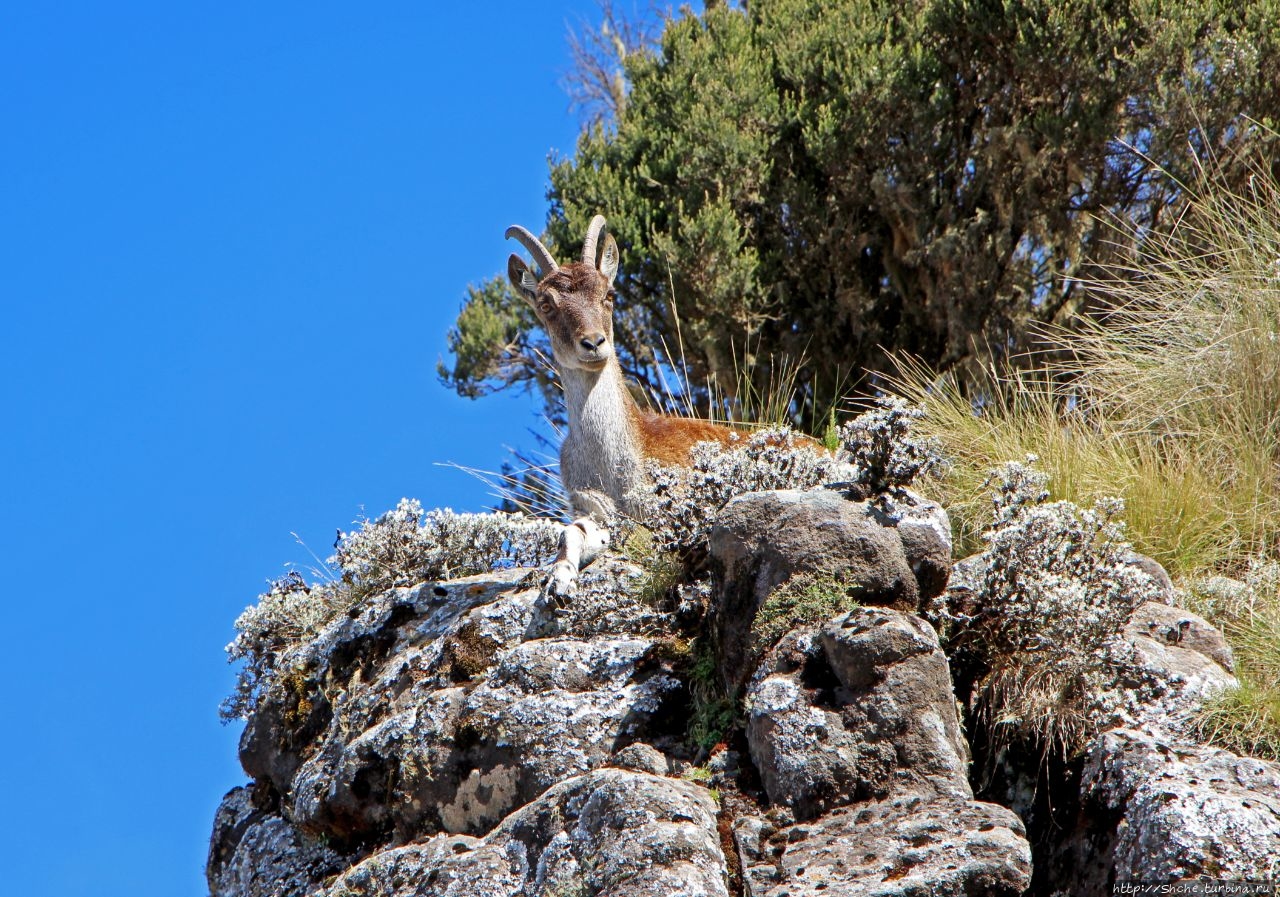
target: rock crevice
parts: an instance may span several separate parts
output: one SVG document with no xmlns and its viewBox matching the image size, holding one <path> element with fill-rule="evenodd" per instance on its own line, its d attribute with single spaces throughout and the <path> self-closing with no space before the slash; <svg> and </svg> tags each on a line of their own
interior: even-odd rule
<svg viewBox="0 0 1280 897">
<path fill-rule="evenodd" d="M 1272 873 L 1259 858 L 1280 857 L 1280 767 L 1181 740 L 1168 721 L 1233 682 L 1231 652 L 1219 632 L 1200 618 L 1155 601 L 1140 605 L 1123 631 L 1129 650 L 1112 721 L 1075 760 L 1064 803 L 1076 816 L 1047 823 L 1023 793 L 1041 772 L 1035 757 L 1003 756 L 1001 771 L 975 798 L 969 756 L 990 746 L 982 732 L 966 732 L 943 640 L 922 614 L 940 601 L 961 609 L 978 602 L 971 559 L 944 596 L 951 568 L 950 525 L 942 508 L 903 489 L 858 501 L 834 488 L 750 493 L 731 499 L 713 519 L 705 561 L 674 576 L 610 553 L 586 570 L 568 607 L 549 606 L 540 597 L 536 571 L 509 570 L 373 593 L 281 652 L 241 739 L 240 759 L 253 783 L 228 794 L 215 819 L 207 873 L 212 897 L 586 897 L 906 895 L 1092 894 L 1118 879 Z M 841 611 L 815 615 L 825 596 L 803 592 L 780 611 L 768 602 L 802 577 L 838 587 Z M 767 640 L 756 622 L 765 607 L 776 614 Z M 691 732 L 715 732 L 700 745 Z"/>
</svg>

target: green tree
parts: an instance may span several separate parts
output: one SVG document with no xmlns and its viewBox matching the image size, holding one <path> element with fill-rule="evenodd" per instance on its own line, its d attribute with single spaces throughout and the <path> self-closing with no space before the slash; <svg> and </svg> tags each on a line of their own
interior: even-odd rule
<svg viewBox="0 0 1280 897">
<path fill-rule="evenodd" d="M 903 351 L 961 374 L 974 363 L 1025 349 L 1033 322 L 1068 323 L 1085 302 L 1074 281 L 1125 250 L 1109 222 L 1117 216 L 1143 230 L 1162 227 L 1181 207 L 1176 177 L 1210 155 L 1225 167 L 1268 132 L 1280 116 L 1280 5 L 1272 0 L 914 0 L 755 0 L 745 9 L 718 4 L 668 20 L 656 50 L 622 54 L 630 92 L 614 114 L 586 124 L 573 157 L 552 163 L 547 237 L 558 257 L 574 258 L 591 215 L 603 211 L 623 251 L 615 334 L 625 370 L 646 392 L 663 397 L 666 373 L 687 363 L 694 404 L 705 410 L 716 394 L 734 402 L 741 369 L 763 382 L 775 357 L 804 358 L 791 408 L 799 424 L 814 427 L 829 406 L 843 370 L 863 378 L 887 367 L 886 352 Z M 536 360 L 541 340 L 529 315 L 500 279 L 474 289 L 449 339 L 454 361 L 440 368 L 444 380 L 468 396 L 520 384 L 538 388 L 554 412 L 555 386 Z"/>
</svg>

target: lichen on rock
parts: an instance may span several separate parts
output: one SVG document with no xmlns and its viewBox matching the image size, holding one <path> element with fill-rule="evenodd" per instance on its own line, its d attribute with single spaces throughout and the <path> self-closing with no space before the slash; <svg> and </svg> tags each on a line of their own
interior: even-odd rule
<svg viewBox="0 0 1280 897">
<path fill-rule="evenodd" d="M 948 514 L 909 487 L 936 460 L 928 444 L 903 444 L 912 415 L 888 404 L 844 431 L 845 445 L 832 456 L 786 434 L 760 434 L 724 451 L 704 445 L 692 470 L 655 481 L 642 551 L 628 537 L 585 569 L 568 604 L 544 601 L 539 570 L 513 567 L 546 551 L 545 531 L 530 531 L 532 554 L 511 539 L 527 522 L 497 517 L 463 521 L 405 505 L 344 539 L 336 583 L 315 588 L 288 577 L 242 623 L 239 649 L 253 671 L 238 708 L 247 718 L 239 755 L 253 783 L 228 795 L 215 821 L 208 871 L 212 897 L 554 897 L 690 895 L 768 897 L 849 894 L 1089 894 L 1120 877 L 1275 873 L 1258 859 L 1280 850 L 1279 769 L 1191 743 L 1177 721 L 1234 681 L 1230 648 L 1206 620 L 1167 604 L 1174 592 L 1162 570 L 1128 549 L 1113 504 L 1087 510 L 1046 501 L 1041 478 L 1023 465 L 998 477 L 988 551 L 953 566 Z M 992 684 L 1072 678 L 1087 720 L 1071 750 L 1048 759 L 1041 742 L 999 737 L 1002 726 L 1036 736 L 1024 703 L 991 704 Z M 1043 775 L 1058 771 L 1049 815 Z"/>
</svg>

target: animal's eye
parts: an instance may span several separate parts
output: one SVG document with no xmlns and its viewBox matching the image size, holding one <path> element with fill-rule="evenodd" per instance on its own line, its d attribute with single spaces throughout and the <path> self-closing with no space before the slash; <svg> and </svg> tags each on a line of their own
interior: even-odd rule
<svg viewBox="0 0 1280 897">
<path fill-rule="evenodd" d="M 609 289 L 605 296 L 605 302 L 609 304 L 613 304 L 616 296 L 616 291 L 612 289 Z"/>
<path fill-rule="evenodd" d="M 542 299 L 539 304 L 539 308 L 542 314 L 547 315 L 554 313 L 556 307 L 554 302 L 547 299 Z"/>
</svg>

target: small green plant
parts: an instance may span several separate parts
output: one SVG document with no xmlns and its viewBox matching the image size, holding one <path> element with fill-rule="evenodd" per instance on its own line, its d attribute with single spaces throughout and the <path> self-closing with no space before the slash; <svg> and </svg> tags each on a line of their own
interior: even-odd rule
<svg viewBox="0 0 1280 897">
<path fill-rule="evenodd" d="M 637 600 L 649 607 L 658 607 L 662 605 L 669 592 L 684 576 L 684 565 L 673 554 L 665 553 L 652 559 L 645 567 L 645 574 L 637 587 L 636 596 Z"/>
<path fill-rule="evenodd" d="M 737 702 L 727 694 L 717 672 L 716 658 L 708 640 L 701 638 L 695 644 L 692 654 L 692 663 L 688 676 L 692 706 L 687 736 L 690 743 L 705 751 L 709 751 L 717 744 L 722 742 L 737 718 Z"/>
<path fill-rule="evenodd" d="M 655 608 L 660 607 L 672 588 L 684 578 L 685 568 L 678 557 L 669 552 L 661 551 L 651 531 L 640 524 L 621 527 L 622 537 L 620 552 L 625 559 L 643 568 L 644 574 L 632 588 L 632 592 L 637 600 L 648 607 Z"/>
<path fill-rule="evenodd" d="M 315 705 L 311 699 L 314 686 L 305 670 L 295 668 L 290 670 L 281 677 L 282 684 L 286 699 L 283 721 L 287 730 L 296 731 L 304 727 Z"/>
<path fill-rule="evenodd" d="M 689 740 L 693 745 L 704 750 L 709 750 L 723 741 L 727 733 L 732 729 L 737 713 L 736 703 L 723 695 L 711 697 L 699 697 L 695 694 L 694 708 L 688 732 Z"/>
<path fill-rule="evenodd" d="M 834 452 L 838 450 L 840 446 L 840 441 L 839 428 L 837 423 L 836 410 L 834 406 L 829 409 L 827 421 L 820 442 L 827 451 Z"/>
<path fill-rule="evenodd" d="M 799 573 L 774 590 L 757 612 L 750 631 L 752 650 L 758 655 L 768 650 L 789 631 L 799 626 L 816 624 L 841 615 L 859 606 L 856 584 L 844 583 L 828 573 Z"/>
<path fill-rule="evenodd" d="M 690 767 L 682 776 L 683 779 L 701 784 L 706 784 L 712 781 L 714 775 L 708 766 L 700 766 Z"/>
<path fill-rule="evenodd" d="M 641 524 L 635 524 L 628 528 L 623 536 L 620 547 L 620 552 L 625 559 L 640 566 L 646 566 L 654 561 L 658 556 L 657 548 L 652 532 Z"/>
</svg>

